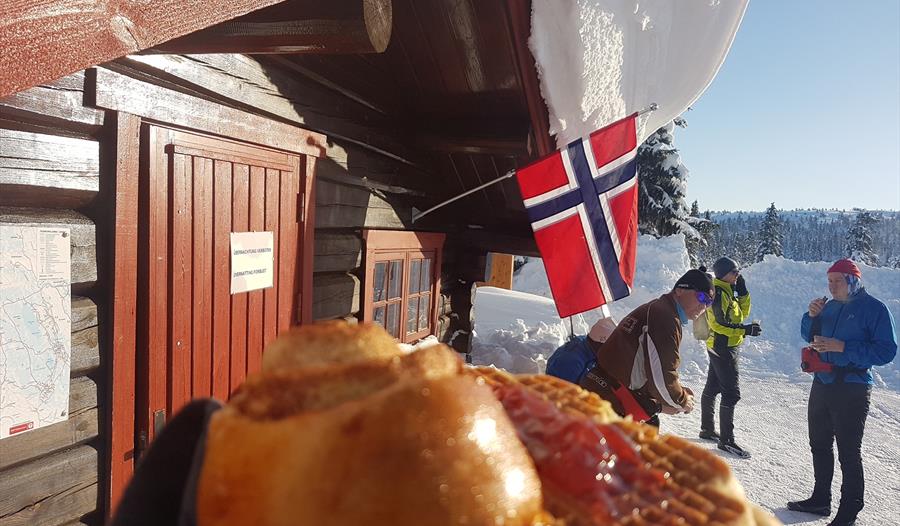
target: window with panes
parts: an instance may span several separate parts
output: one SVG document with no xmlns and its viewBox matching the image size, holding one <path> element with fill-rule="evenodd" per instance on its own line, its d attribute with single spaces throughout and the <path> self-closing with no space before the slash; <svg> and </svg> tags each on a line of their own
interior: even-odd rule
<svg viewBox="0 0 900 526">
<path fill-rule="evenodd" d="M 393 336 L 402 342 L 412 342 L 434 333 L 436 306 L 438 265 L 443 236 L 434 234 L 393 233 L 381 235 L 368 231 L 367 242 L 366 302 L 363 319 L 381 325 Z M 440 244 L 434 247 L 439 239 Z"/>
</svg>

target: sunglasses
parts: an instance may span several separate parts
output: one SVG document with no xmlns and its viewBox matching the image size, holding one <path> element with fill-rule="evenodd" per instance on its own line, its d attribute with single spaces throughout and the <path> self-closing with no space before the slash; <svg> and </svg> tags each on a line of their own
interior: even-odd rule
<svg viewBox="0 0 900 526">
<path fill-rule="evenodd" d="M 712 305 L 714 301 L 714 297 L 706 292 L 702 291 L 696 291 L 696 297 L 699 303 L 703 304 L 708 307 Z"/>
</svg>

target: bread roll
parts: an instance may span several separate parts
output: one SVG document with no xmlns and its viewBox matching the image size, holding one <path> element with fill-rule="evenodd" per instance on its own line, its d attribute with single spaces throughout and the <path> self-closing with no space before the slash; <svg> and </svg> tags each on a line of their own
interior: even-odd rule
<svg viewBox="0 0 900 526">
<path fill-rule="evenodd" d="M 544 520 L 540 482 L 530 457 L 490 388 L 461 373 L 462 363 L 452 350 L 440 345 L 384 361 L 333 364 L 327 369 L 319 359 L 312 368 L 288 369 L 258 375 L 248 380 L 230 404 L 213 416 L 208 431 L 205 456 L 197 493 L 198 524 L 203 525 L 443 525 L 474 524 L 535 525 Z"/>
<path fill-rule="evenodd" d="M 326 367 L 338 363 L 351 363 L 369 361 L 383 361 L 403 354 L 395 340 L 378 325 L 370 324 L 353 325 L 343 321 L 335 320 L 298 327 L 284 333 L 267 346 L 263 355 L 262 364 L 262 371 L 272 371 L 281 369 Z"/>
</svg>

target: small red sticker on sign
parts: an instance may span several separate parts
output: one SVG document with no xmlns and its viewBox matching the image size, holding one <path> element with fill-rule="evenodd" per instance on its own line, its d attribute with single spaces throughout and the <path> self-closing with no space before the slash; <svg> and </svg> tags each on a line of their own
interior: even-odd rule
<svg viewBox="0 0 900 526">
<path fill-rule="evenodd" d="M 31 422 L 24 423 L 14 426 L 9 429 L 9 435 L 13 435 L 22 432 L 33 429 L 35 423 Z"/>
</svg>

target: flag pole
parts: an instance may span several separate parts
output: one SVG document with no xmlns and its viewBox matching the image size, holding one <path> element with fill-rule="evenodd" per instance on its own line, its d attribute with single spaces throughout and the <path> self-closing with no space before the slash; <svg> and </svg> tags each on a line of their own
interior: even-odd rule
<svg viewBox="0 0 900 526">
<path fill-rule="evenodd" d="M 422 217 L 457 200 L 503 180 L 513 177 L 516 172 L 515 168 L 501 176 L 485 183 L 479 186 L 440 203 L 422 212 L 417 212 L 414 210 L 412 217 L 412 222 L 416 221 Z"/>
<path fill-rule="evenodd" d="M 476 187 L 454 197 L 444 201 L 424 211 L 420 212 L 413 207 L 412 222 L 414 223 L 418 220 L 434 211 L 462 198 L 499 182 L 506 179 L 513 177 L 516 172 L 515 168 L 501 176 Z M 659 105 L 654 102 L 647 107 L 637 112 L 638 116 L 657 110 Z"/>
</svg>

